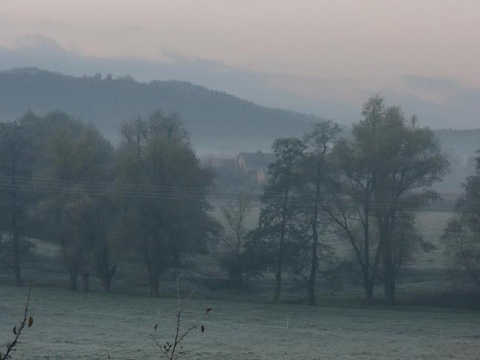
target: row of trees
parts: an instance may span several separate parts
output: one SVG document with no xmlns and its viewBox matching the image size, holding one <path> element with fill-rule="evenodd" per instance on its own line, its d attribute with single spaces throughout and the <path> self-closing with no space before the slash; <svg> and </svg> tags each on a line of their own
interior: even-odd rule
<svg viewBox="0 0 480 360">
<path fill-rule="evenodd" d="M 0 204 L 3 259 L 14 272 L 17 285 L 22 285 L 21 265 L 23 256 L 28 250 L 27 236 L 48 240 L 61 245 L 64 262 L 70 277 L 70 289 L 76 289 L 78 278 L 86 261 L 92 263 L 107 292 L 117 268 L 119 258 L 131 253 L 142 258 L 146 266 L 151 294 L 158 295 L 159 275 L 167 268 L 178 263 L 183 252 L 204 252 L 209 238 L 221 228 L 208 214 L 209 206 L 205 195 L 213 180 L 212 172 L 202 168 L 191 147 L 188 133 L 176 116 L 155 111 L 147 118 L 137 118 L 122 124 L 120 145 L 115 149 L 93 126 L 84 124 L 58 111 L 41 117 L 29 112 L 17 121 L 0 124 Z"/>
<path fill-rule="evenodd" d="M 59 112 L 40 117 L 30 112 L 17 121 L 0 124 L 0 225 L 2 232 L 0 255 L 13 271 L 18 285 L 22 284 L 21 266 L 22 256 L 29 252 L 27 235 L 60 244 L 65 265 L 70 277 L 70 288 L 75 289 L 86 262 L 93 265 L 106 290 L 110 288 L 121 257 L 133 257 L 144 262 L 152 295 L 159 294 L 159 278 L 168 268 L 180 266 L 185 253 L 207 253 L 210 242 L 217 241 L 224 245 L 223 254 L 216 256 L 228 271 L 231 286 L 241 287 L 244 275 L 273 274 L 275 279 L 274 303 L 280 302 L 283 279 L 286 273 L 302 278 L 305 282 L 309 304 L 315 305 L 317 277 L 335 270 L 336 259 L 331 242 L 340 238 L 350 244 L 363 283 L 366 300 L 372 301 L 376 284 L 383 283 L 386 302 L 395 302 L 395 285 L 401 268 L 417 251 L 432 248 L 420 235 L 415 222 L 416 212 L 440 197 L 431 187 L 447 172 L 448 162 L 437 140 L 428 128 L 419 127 L 415 117 L 407 121 L 399 107 L 387 107 L 378 95 L 365 102 L 361 121 L 354 126 L 351 136 L 343 136 L 338 126 L 329 121 L 319 122 L 302 138 L 279 138 L 272 145 L 277 160 L 270 165 L 268 182 L 262 195 L 258 226 L 249 232 L 247 224 L 253 198 L 241 193 L 235 202 L 223 208 L 224 227 L 212 217 L 206 193 L 213 184 L 213 172 L 201 166 L 191 146 L 188 133 L 176 116 L 155 111 L 147 118 L 138 117 L 122 124 L 119 145 L 115 148 L 93 127 Z M 480 275 L 478 240 L 478 199 L 480 159 L 477 174 L 467 179 L 465 196 L 457 205 L 457 215 L 450 222 L 444 236 L 451 259 L 464 266 L 478 279 Z"/>
<path fill-rule="evenodd" d="M 270 165 L 268 183 L 264 190 L 258 228 L 246 235 L 244 259 L 260 272 L 272 272 L 275 276 L 275 288 L 273 300 L 276 304 L 280 298 L 283 272 L 301 276 L 307 284 L 309 304 L 315 305 L 315 284 L 318 273 L 327 268 L 332 259 L 332 250 L 326 239 L 336 236 L 346 238 L 354 252 L 356 261 L 361 272 L 366 299 L 372 301 L 375 284 L 383 280 L 385 297 L 388 304 L 395 301 L 395 285 L 401 266 L 414 255 L 415 250 L 421 248 L 426 249 L 430 246 L 421 237 L 415 224 L 415 212 L 439 196 L 431 188 L 433 183 L 440 180 L 447 170 L 448 162 L 431 130 L 418 126 L 416 118 L 407 121 L 399 107 L 385 107 L 382 97 L 376 96 L 365 103 L 362 113 L 363 119 L 353 127 L 352 137 L 348 138 L 339 138 L 339 128 L 331 122 L 319 122 L 303 139 L 293 138 L 278 138 L 272 146 L 277 161 Z"/>
</svg>

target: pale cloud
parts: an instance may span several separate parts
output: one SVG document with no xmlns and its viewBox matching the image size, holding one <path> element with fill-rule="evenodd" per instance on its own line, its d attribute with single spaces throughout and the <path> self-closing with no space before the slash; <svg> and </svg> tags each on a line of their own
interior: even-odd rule
<svg viewBox="0 0 480 360">
<path fill-rule="evenodd" d="M 346 118 L 353 118 L 351 109 L 358 109 L 366 98 L 377 92 L 391 94 L 394 99 L 406 100 L 411 105 L 417 99 L 430 106 L 451 105 L 462 91 L 480 88 L 480 33 L 478 29 L 479 0 L 444 1 L 440 0 L 281 0 L 81 0 L 17 0 L 3 2 L 0 23 L 0 46 L 21 51 L 30 47 L 45 53 L 39 58 L 30 58 L 31 66 L 48 64 L 54 58 L 48 52 L 70 58 L 72 71 L 86 59 L 103 59 L 101 69 L 110 67 L 143 74 L 141 79 L 153 79 L 167 69 L 177 76 L 190 76 L 190 80 L 237 94 L 267 105 L 278 104 L 321 114 L 322 109 L 327 109 L 327 118 L 339 113 Z M 129 71 L 128 65 L 137 64 L 137 70 Z M 149 64 L 142 72 L 139 64 Z"/>
<path fill-rule="evenodd" d="M 20 37 L 16 43 L 15 49 L 31 49 L 40 50 L 44 52 L 51 52 L 49 51 L 61 52 L 65 50 L 56 42 L 52 39 L 48 37 L 42 35 L 36 34 L 37 35 L 24 36 Z"/>
<path fill-rule="evenodd" d="M 2 26 L 2 44 L 24 35 L 42 34 L 55 40 L 64 47 L 85 55 L 106 57 L 125 56 L 162 60 L 165 51 L 175 50 L 184 55 L 212 59 L 234 66 L 260 72 L 271 71 L 295 76 L 369 78 L 386 83 L 393 77 L 398 79 L 401 74 L 422 74 L 426 76 L 467 78 L 471 82 L 480 85 L 480 73 L 477 69 L 480 58 L 480 38 L 477 15 L 480 11 L 480 2 L 471 0 L 444 1 L 434 0 L 404 0 L 400 1 L 354 0 L 321 1 L 315 0 L 246 0 L 242 1 L 224 0 L 128 1 L 86 0 L 80 1 L 48 0 L 10 1 L 1 10 L 11 21 L 9 26 Z"/>
</svg>

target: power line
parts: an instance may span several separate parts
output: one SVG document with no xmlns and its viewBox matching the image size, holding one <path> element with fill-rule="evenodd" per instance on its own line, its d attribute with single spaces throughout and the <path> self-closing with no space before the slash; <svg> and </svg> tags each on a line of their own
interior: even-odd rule
<svg viewBox="0 0 480 360">
<path fill-rule="evenodd" d="M 225 200 L 235 199 L 238 195 L 239 191 L 231 191 L 211 192 L 208 188 L 196 187 L 157 185 L 94 181 L 79 181 L 51 178 L 30 178 L 22 177 L 0 176 L 0 190 L 13 190 L 44 193 L 57 193 L 64 190 L 66 194 L 84 194 L 94 196 L 113 196 L 137 198 L 163 199 L 167 200 L 180 199 L 194 201 L 201 201 L 206 199 Z M 373 207 L 389 208 L 391 205 L 394 209 L 409 211 L 418 211 L 419 207 L 407 199 L 402 199 L 391 202 L 389 197 L 373 197 L 369 200 Z M 305 205 L 312 203 L 313 192 L 292 192 L 289 202 L 290 204 Z M 356 197 L 341 193 L 335 195 L 341 197 L 345 207 L 350 208 L 356 208 L 351 204 L 357 201 L 361 203 L 365 197 L 360 196 Z M 454 195 L 460 196 L 463 192 L 455 190 L 444 190 L 440 194 L 450 198 Z M 276 192 L 270 191 L 262 194 L 262 196 L 275 198 L 284 195 L 281 191 Z M 261 194 L 251 192 L 250 195 L 255 198 Z"/>
</svg>

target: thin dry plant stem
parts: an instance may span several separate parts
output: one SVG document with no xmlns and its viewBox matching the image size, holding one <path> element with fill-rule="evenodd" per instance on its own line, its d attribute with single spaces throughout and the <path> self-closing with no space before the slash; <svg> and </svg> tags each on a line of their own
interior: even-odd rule
<svg viewBox="0 0 480 360">
<path fill-rule="evenodd" d="M 21 322 L 19 327 L 15 326 L 14 325 L 13 332 L 15 336 L 14 340 L 11 343 L 7 344 L 7 350 L 5 354 L 0 354 L 0 360 L 5 360 L 11 357 L 10 353 L 15 350 L 15 346 L 18 344 L 18 340 L 21 336 L 22 332 L 26 326 L 31 327 L 33 323 L 33 318 L 30 316 L 28 316 L 29 310 L 29 305 L 31 293 L 32 285 L 32 281 L 30 281 L 29 286 L 27 300 L 26 305 L 24 311 L 24 316 Z"/>
<path fill-rule="evenodd" d="M 183 342 L 189 333 L 198 328 L 201 325 L 197 322 L 191 324 L 183 333 L 181 330 L 182 313 L 187 307 L 195 292 L 196 288 L 194 288 L 186 298 L 182 300 L 180 293 L 179 278 L 177 281 L 177 300 L 178 302 L 176 314 L 176 326 L 174 339 L 172 345 L 167 341 L 163 345 L 155 338 L 155 333 L 152 333 L 152 336 L 155 340 L 156 345 L 160 350 L 162 354 L 162 357 L 170 360 L 182 358 L 196 350 L 183 351 Z M 205 319 L 209 309 L 202 318 Z M 157 327 L 158 323 L 155 327 L 155 332 Z M 204 328 L 202 325 L 202 333 Z"/>
</svg>

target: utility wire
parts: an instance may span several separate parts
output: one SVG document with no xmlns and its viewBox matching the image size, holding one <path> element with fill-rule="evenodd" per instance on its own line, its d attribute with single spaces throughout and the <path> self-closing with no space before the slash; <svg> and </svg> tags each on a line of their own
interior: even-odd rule
<svg viewBox="0 0 480 360">
<path fill-rule="evenodd" d="M 58 193 L 63 191 L 67 194 L 83 194 L 95 196 L 112 196 L 138 198 L 164 199 L 166 200 L 181 199 L 195 201 L 201 201 L 207 198 L 219 200 L 234 200 L 238 195 L 239 191 L 210 191 L 206 188 L 196 187 L 174 186 L 93 181 L 78 181 L 50 178 L 30 178 L 22 177 L 0 176 L 0 190 L 46 193 Z M 289 204 L 304 205 L 311 204 L 313 200 L 313 193 L 292 191 Z M 363 196 L 352 196 L 346 193 L 340 193 L 335 195 L 349 207 L 356 208 L 350 203 L 357 202 L 362 202 Z M 417 211 L 418 207 L 408 199 L 399 199 L 394 204 L 395 209 Z M 391 203 L 389 197 L 373 197 L 369 200 L 372 206 L 378 206 L 388 209 Z M 440 194 L 455 201 L 463 192 L 455 190 L 444 190 Z M 260 195 L 266 198 L 273 198 L 284 195 L 282 191 L 269 191 Z M 257 193 L 249 192 L 253 198 L 261 196 Z"/>
</svg>

